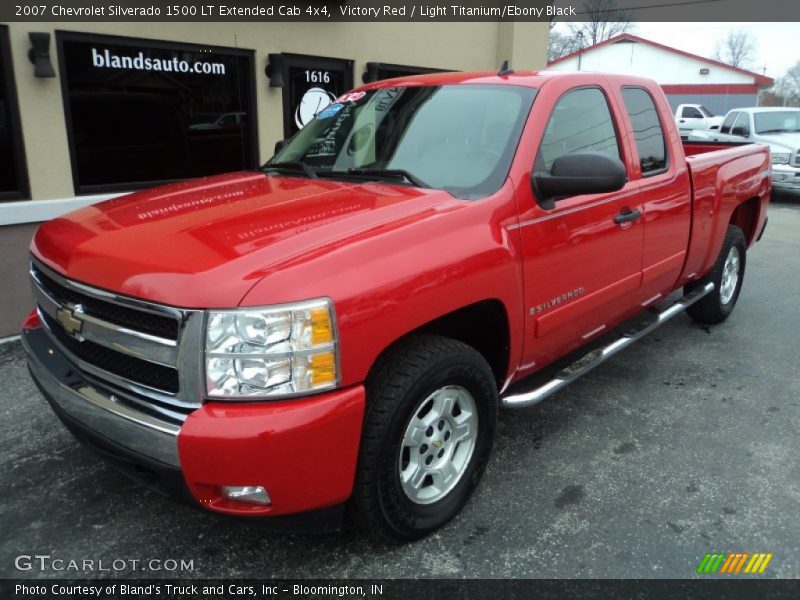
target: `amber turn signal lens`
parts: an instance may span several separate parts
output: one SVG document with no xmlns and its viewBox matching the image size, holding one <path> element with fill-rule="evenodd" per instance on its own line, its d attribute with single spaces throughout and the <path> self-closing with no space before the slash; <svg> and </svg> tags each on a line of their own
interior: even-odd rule
<svg viewBox="0 0 800 600">
<path fill-rule="evenodd" d="M 327 307 L 319 307 L 311 309 L 311 330 L 312 345 L 316 346 L 331 343 L 333 340 L 333 334 L 332 325 L 330 317 L 330 313 Z"/>
<path fill-rule="evenodd" d="M 309 368 L 311 375 L 311 383 L 313 388 L 330 385 L 336 382 L 336 372 L 335 357 L 332 352 L 325 352 L 311 357 Z"/>
</svg>

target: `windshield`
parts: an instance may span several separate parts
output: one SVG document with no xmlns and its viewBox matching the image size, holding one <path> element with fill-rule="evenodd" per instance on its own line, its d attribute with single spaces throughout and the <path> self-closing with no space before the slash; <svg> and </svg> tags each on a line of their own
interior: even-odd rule
<svg viewBox="0 0 800 600">
<path fill-rule="evenodd" d="M 705 117 L 712 117 L 715 115 L 710 111 L 704 106 L 699 104 L 698 108 Z"/>
<path fill-rule="evenodd" d="M 302 167 L 305 174 L 322 177 L 387 180 L 447 190 L 457 197 L 470 199 L 487 196 L 497 191 L 505 181 L 525 121 L 536 93 L 536 89 L 502 85 L 448 85 L 442 86 L 403 86 L 346 94 L 323 110 L 288 142 L 264 167 L 277 169 L 280 163 Z"/>
<path fill-rule="evenodd" d="M 796 132 L 800 131 L 800 111 L 797 110 L 793 111 L 788 110 L 786 111 L 780 111 L 758 112 L 754 113 L 754 124 L 756 133 L 771 133 Z"/>
</svg>

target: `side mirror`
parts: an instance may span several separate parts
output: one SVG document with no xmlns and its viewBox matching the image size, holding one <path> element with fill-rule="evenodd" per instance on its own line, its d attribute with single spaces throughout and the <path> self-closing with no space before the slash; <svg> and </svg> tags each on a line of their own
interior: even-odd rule
<svg viewBox="0 0 800 600">
<path fill-rule="evenodd" d="M 627 181 L 626 169 L 620 159 L 604 153 L 594 152 L 567 154 L 559 157 L 553 162 L 550 173 L 531 173 L 531 184 L 538 204 L 543 208 L 549 210 L 554 208 L 556 199 L 575 195 L 612 192 L 621 189 Z"/>
<path fill-rule="evenodd" d="M 749 132 L 745 127 L 741 126 L 735 126 L 737 127 L 733 127 L 731 131 L 731 135 L 734 135 L 743 137 L 747 137 L 749 136 Z"/>
<path fill-rule="evenodd" d="M 274 154 L 276 154 L 282 150 L 285 145 L 286 145 L 287 141 L 286 139 L 282 139 L 275 143 L 274 150 Z"/>
</svg>

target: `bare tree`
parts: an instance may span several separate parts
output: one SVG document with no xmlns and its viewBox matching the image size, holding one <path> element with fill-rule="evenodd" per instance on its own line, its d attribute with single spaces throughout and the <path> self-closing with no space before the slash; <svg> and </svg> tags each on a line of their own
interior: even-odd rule
<svg viewBox="0 0 800 600">
<path fill-rule="evenodd" d="M 787 70 L 785 74 L 777 79 L 773 87 L 770 91 L 775 98 L 775 105 L 792 106 L 798 106 L 800 103 L 800 60 L 794 66 Z"/>
<path fill-rule="evenodd" d="M 551 27 L 549 36 L 548 51 L 547 59 L 549 63 L 578 49 L 576 38 L 574 38 L 570 35 L 561 32 L 553 28 L 551 22 Z"/>
<path fill-rule="evenodd" d="M 794 66 L 787 70 L 786 74 L 781 79 L 786 87 L 792 91 L 796 96 L 800 97 L 800 60 Z"/>
<path fill-rule="evenodd" d="M 555 29 L 556 22 L 551 20 L 550 25 L 548 51 L 548 63 L 576 51 L 603 41 L 632 29 L 632 11 L 625 9 L 618 9 L 615 0 L 587 0 L 583 5 L 581 17 L 587 20 L 580 22 L 568 23 L 565 31 Z"/>
<path fill-rule="evenodd" d="M 785 106 L 796 107 L 800 106 L 800 60 L 781 76 L 776 79 L 773 87 L 760 93 L 758 104 L 760 106 Z"/>
<path fill-rule="evenodd" d="M 632 27 L 632 19 L 633 15 L 630 10 L 618 8 L 615 0 L 587 0 L 583 6 L 583 11 L 587 21 L 568 24 L 570 35 L 581 48 L 593 45 L 620 34 L 630 31 Z"/>
<path fill-rule="evenodd" d="M 726 37 L 716 42 L 715 50 L 712 58 L 738 68 L 746 68 L 750 67 L 755 59 L 756 49 L 756 44 L 755 39 L 752 33 L 743 29 L 735 29 L 728 32 Z"/>
</svg>

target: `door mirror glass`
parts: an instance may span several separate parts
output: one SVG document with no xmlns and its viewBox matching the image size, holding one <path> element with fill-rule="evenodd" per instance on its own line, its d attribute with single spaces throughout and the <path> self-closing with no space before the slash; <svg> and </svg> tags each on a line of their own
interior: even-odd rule
<svg viewBox="0 0 800 600">
<path fill-rule="evenodd" d="M 732 128 L 731 134 L 735 136 L 748 137 L 749 133 L 745 126 L 741 125 L 737 125 Z"/>
<path fill-rule="evenodd" d="M 563 155 L 555 159 L 549 173 L 532 173 L 532 189 L 543 208 L 548 209 L 555 207 L 555 201 L 561 198 L 583 194 L 604 193 L 616 191 L 622 188 L 627 181 L 627 173 L 622 161 L 618 158 L 602 152 L 587 152 Z"/>
</svg>

